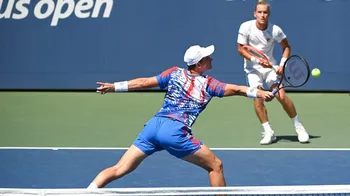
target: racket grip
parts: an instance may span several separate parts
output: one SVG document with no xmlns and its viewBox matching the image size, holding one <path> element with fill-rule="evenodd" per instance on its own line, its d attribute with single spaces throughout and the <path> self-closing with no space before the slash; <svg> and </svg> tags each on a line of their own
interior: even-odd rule
<svg viewBox="0 0 350 196">
<path fill-rule="evenodd" d="M 272 69 L 276 72 L 276 70 L 275 65 L 272 65 Z"/>
<path fill-rule="evenodd" d="M 276 88 L 272 91 L 273 96 L 274 95 L 278 92 L 278 90 L 280 89 Z"/>
</svg>

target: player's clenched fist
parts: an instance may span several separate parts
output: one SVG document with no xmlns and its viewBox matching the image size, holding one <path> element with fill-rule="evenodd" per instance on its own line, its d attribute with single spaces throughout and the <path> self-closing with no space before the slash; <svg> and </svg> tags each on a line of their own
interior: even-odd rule
<svg viewBox="0 0 350 196">
<path fill-rule="evenodd" d="M 259 90 L 257 94 L 258 96 L 259 97 L 265 100 L 266 101 L 270 101 L 274 98 L 274 94 L 273 96 L 272 92 Z"/>
</svg>

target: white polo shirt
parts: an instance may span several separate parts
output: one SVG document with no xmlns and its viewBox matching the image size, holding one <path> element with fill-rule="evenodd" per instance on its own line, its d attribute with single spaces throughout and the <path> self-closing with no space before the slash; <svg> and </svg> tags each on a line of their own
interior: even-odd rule
<svg viewBox="0 0 350 196">
<path fill-rule="evenodd" d="M 264 53 L 268 58 L 272 65 L 278 65 L 277 61 L 274 59 L 273 54 L 274 45 L 275 41 L 280 42 L 287 37 L 279 26 L 268 22 L 268 27 L 265 31 L 259 30 L 256 26 L 256 20 L 250 20 L 242 23 L 239 29 L 237 41 L 238 44 L 247 45 L 253 46 Z M 244 58 L 244 69 L 258 69 L 263 67 L 258 64 L 252 64 L 252 62 Z"/>
</svg>

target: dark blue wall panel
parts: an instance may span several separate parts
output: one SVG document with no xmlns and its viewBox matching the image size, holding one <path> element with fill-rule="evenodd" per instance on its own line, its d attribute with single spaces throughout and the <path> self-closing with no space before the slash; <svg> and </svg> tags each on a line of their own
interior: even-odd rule
<svg viewBox="0 0 350 196">
<path fill-rule="evenodd" d="M 102 18 L 105 7 L 101 7 L 100 13 L 97 18 L 78 18 L 74 12 L 67 18 L 59 20 L 57 25 L 52 25 L 53 19 L 52 15 L 44 19 L 38 19 L 34 12 L 39 0 L 29 0 L 24 6 L 28 11 L 28 15 L 22 19 L 5 18 L 5 12 L 10 2 L 18 3 L 24 0 L 2 0 L 1 4 L 0 17 L 0 89 L 94 89 L 96 81 L 115 81 L 131 79 L 135 77 L 152 76 L 174 65 L 185 67 L 183 60 L 183 55 L 187 47 L 194 44 L 207 45 L 213 44 L 217 47 L 214 55 L 213 70 L 207 73 L 223 81 L 232 83 L 245 84 L 245 76 L 243 70 L 243 59 L 238 55 L 236 42 L 238 28 L 242 22 L 253 18 L 255 0 L 105 0 L 75 0 L 75 5 L 80 1 L 93 3 L 109 1 L 114 3 L 109 18 Z M 350 1 L 346 0 L 295 0 L 291 1 L 275 0 L 270 2 L 272 10 L 271 21 L 282 27 L 287 35 L 292 47 L 292 53 L 302 55 L 309 61 L 311 68 L 319 68 L 322 72 L 322 77 L 316 79 L 312 78 L 309 83 L 301 89 L 306 90 L 350 90 L 350 69 L 348 52 L 350 43 L 349 11 Z M 64 0 L 44 0 L 51 3 L 57 7 Z M 281 53 L 280 47 L 275 47 L 275 55 L 279 60 Z M 21 14 L 15 7 L 11 13 Z M 70 6 L 64 5 L 62 11 L 66 11 Z M 45 13 L 45 5 L 41 11 Z"/>
</svg>

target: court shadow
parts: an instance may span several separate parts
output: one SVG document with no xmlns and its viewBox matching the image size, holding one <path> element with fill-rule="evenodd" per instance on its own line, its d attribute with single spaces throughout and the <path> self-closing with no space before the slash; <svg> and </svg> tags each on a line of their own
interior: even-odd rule
<svg viewBox="0 0 350 196">
<path fill-rule="evenodd" d="M 275 142 L 275 143 L 280 142 L 297 142 L 299 143 L 298 137 L 295 135 L 284 135 L 280 136 L 277 136 L 277 138 Z M 308 142 L 304 144 L 310 143 L 311 140 L 321 138 L 321 136 L 319 136 L 309 135 L 309 142 Z"/>
</svg>

